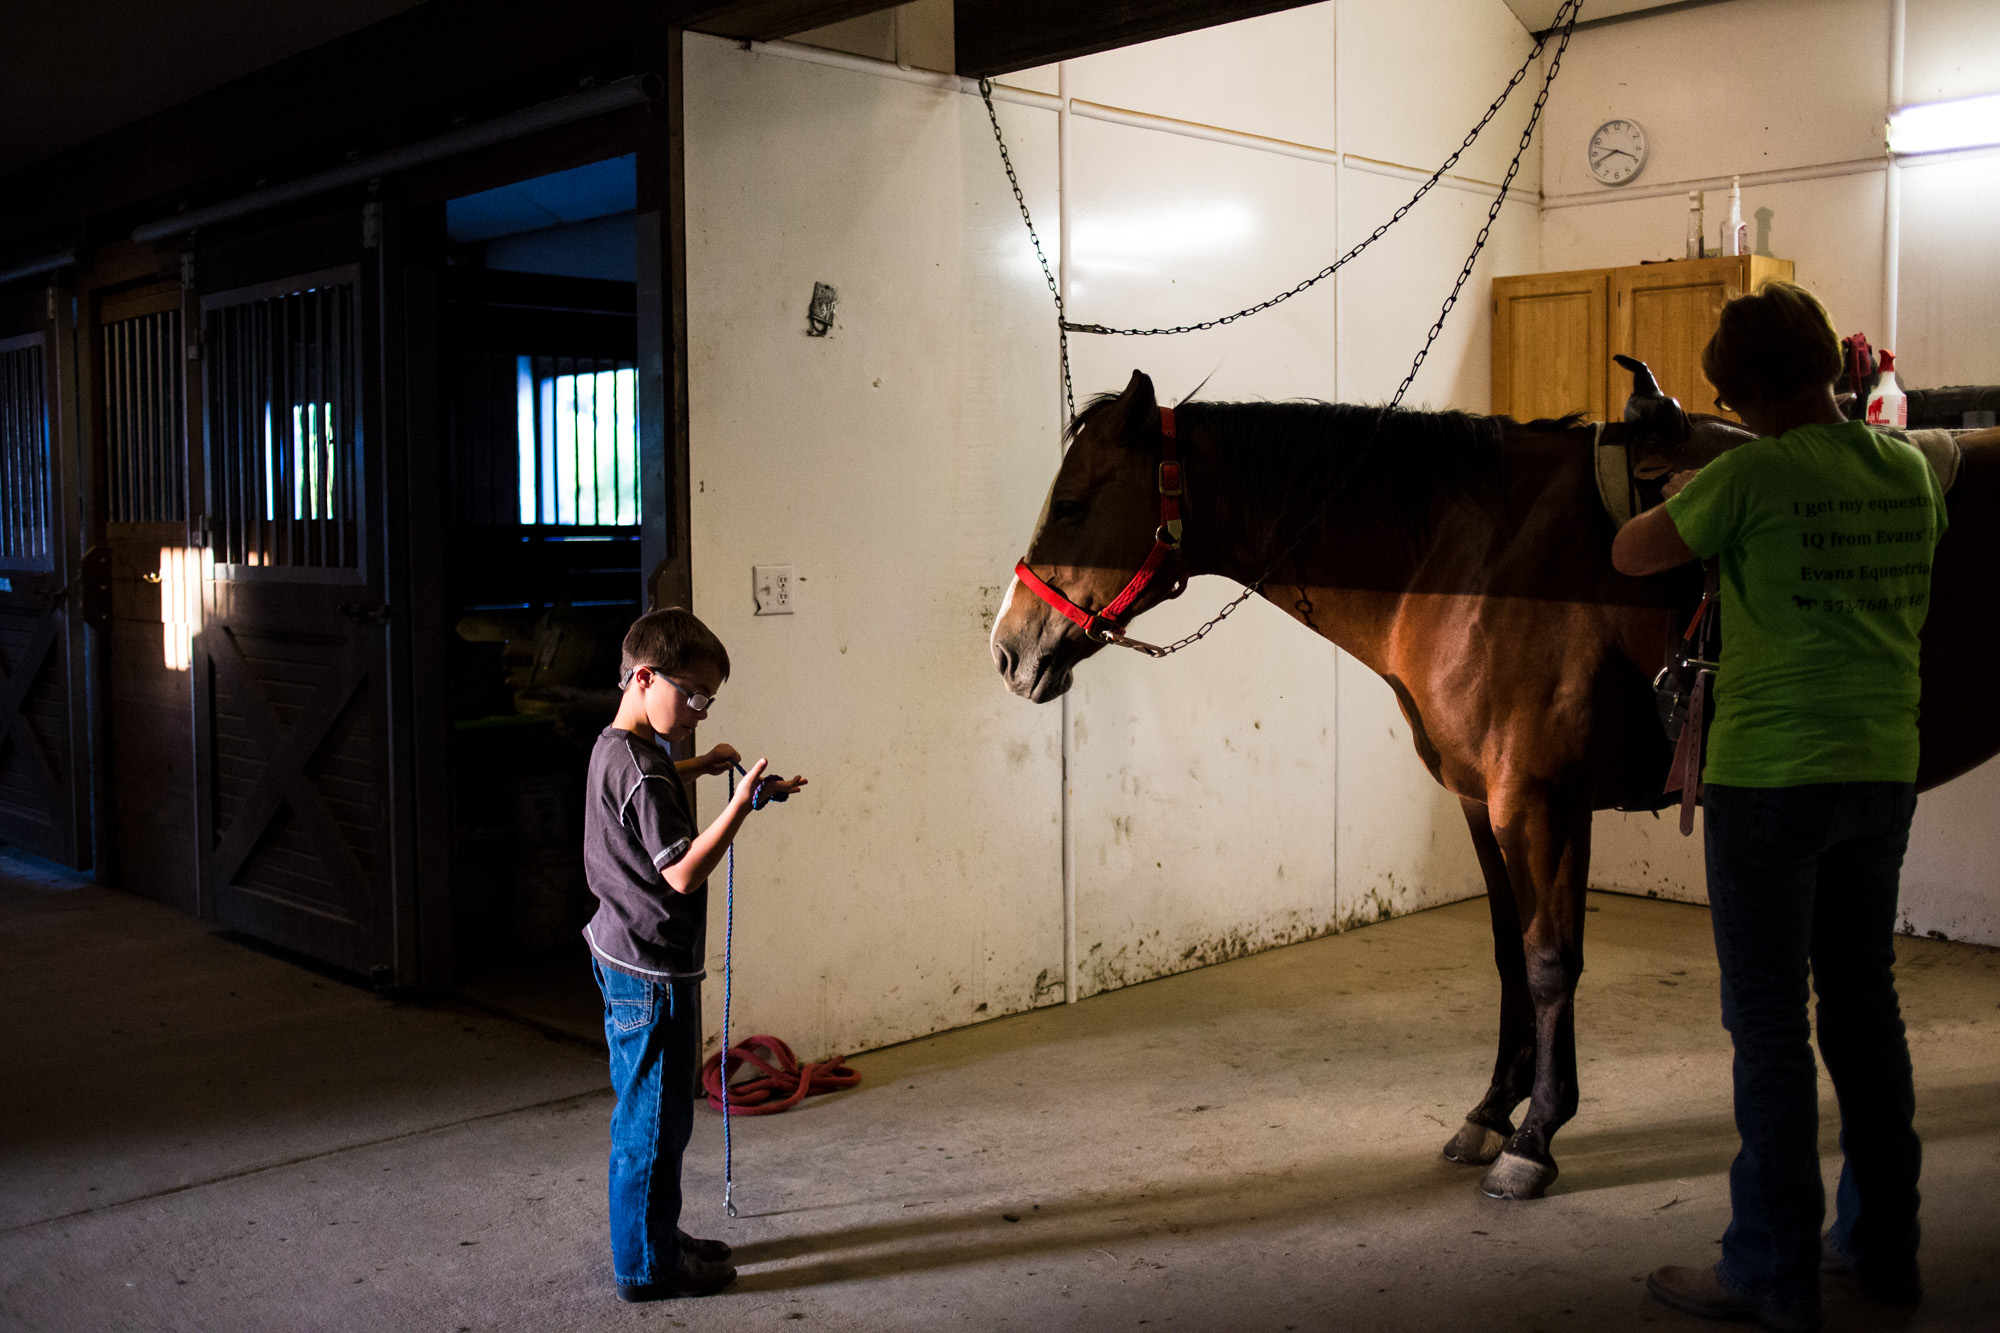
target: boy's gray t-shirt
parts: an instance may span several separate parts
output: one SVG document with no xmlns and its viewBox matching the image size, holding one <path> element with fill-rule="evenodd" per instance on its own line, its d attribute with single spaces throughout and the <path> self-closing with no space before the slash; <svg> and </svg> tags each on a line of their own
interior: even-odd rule
<svg viewBox="0 0 2000 1333">
<path fill-rule="evenodd" d="M 659 981 L 695 980 L 705 976 L 706 882 L 687 893 L 676 893 L 660 873 L 684 857 L 697 831 L 688 792 L 667 751 L 653 741 L 616 727 L 603 730 L 593 747 L 587 782 L 584 852 L 587 883 L 601 905 L 583 932 L 595 958 L 602 964 L 643 979 Z"/>
</svg>

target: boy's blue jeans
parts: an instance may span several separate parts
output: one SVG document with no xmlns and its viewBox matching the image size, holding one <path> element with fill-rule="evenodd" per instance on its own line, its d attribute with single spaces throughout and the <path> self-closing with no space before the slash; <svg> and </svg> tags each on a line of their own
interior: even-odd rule
<svg viewBox="0 0 2000 1333">
<path fill-rule="evenodd" d="M 1904 783 L 1856 782 L 1763 789 L 1710 785 L 1706 789 L 1706 868 L 1721 978 L 1723 1021 L 1733 1037 L 1735 1114 L 1742 1145 L 1730 1171 L 1732 1219 L 1723 1239 L 1720 1277 L 1738 1295 L 1785 1305 L 1817 1305 L 1824 1198 L 1818 1149 L 1817 1073 L 1809 1041 L 1808 972 L 1818 995 L 1818 1045 L 1841 1109 L 1843 1162 L 1832 1241 L 1865 1271 L 1896 1272 L 1915 1263 L 1921 1146 L 1913 1129 L 1912 1071 L 1892 972 L 1899 877 L 1915 806 L 1914 787 Z"/>
<path fill-rule="evenodd" d="M 682 1264 L 677 1225 L 681 1208 L 681 1162 L 692 1129 L 694 1109 L 692 1094 L 700 1038 L 696 1026 L 696 982 L 655 983 L 592 962 L 593 970 L 605 1001 L 605 1024 L 611 1079 L 617 1100 L 610 1124 L 609 1213 L 614 1279 L 619 1286 L 643 1285 L 670 1280 Z"/>
</svg>

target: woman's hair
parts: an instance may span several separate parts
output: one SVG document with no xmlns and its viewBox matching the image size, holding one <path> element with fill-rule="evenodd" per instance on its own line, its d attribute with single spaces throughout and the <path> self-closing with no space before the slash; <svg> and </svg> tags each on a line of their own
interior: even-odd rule
<svg viewBox="0 0 2000 1333">
<path fill-rule="evenodd" d="M 1724 304 L 1717 328 L 1703 351 L 1701 366 L 1706 377 L 1728 400 L 1733 389 L 1740 396 L 1757 395 L 1767 400 L 1783 399 L 1805 387 L 1835 382 L 1842 371 L 1841 343 L 1827 310 L 1811 292 L 1789 281 L 1774 280 L 1764 283 L 1754 294 L 1738 296 Z"/>
<path fill-rule="evenodd" d="M 725 680 L 731 671 L 727 651 L 715 634 L 685 608 L 673 607 L 645 614 L 634 622 L 623 639 L 620 687 L 624 689 L 636 667 L 647 666 L 666 675 L 683 674 L 696 665 L 713 665 Z"/>
</svg>

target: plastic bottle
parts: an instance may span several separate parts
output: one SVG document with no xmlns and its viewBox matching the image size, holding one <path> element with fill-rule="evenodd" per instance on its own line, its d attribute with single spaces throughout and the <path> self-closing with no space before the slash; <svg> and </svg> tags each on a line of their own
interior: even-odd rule
<svg viewBox="0 0 2000 1333">
<path fill-rule="evenodd" d="M 1899 385 L 1894 370 L 1894 352 L 1883 350 L 1879 352 L 1881 372 L 1878 382 L 1868 396 L 1865 417 L 1867 424 L 1906 428 L 1908 421 L 1907 397 Z"/>
<path fill-rule="evenodd" d="M 1724 256 L 1740 256 L 1743 252 L 1746 229 L 1742 219 L 1740 177 L 1732 177 L 1727 218 L 1721 249 Z"/>
<path fill-rule="evenodd" d="M 1686 259 L 1698 259 L 1704 256 L 1704 240 L 1703 195 L 1701 191 L 1689 191 L 1689 209 L 1686 245 Z"/>
</svg>

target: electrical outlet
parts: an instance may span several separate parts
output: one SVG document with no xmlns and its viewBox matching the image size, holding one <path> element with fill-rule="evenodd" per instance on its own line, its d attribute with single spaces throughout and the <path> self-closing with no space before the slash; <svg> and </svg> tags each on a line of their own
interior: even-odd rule
<svg viewBox="0 0 2000 1333">
<path fill-rule="evenodd" d="M 753 596 L 756 616 L 792 614 L 793 572 L 791 565 L 753 566 Z"/>
</svg>

